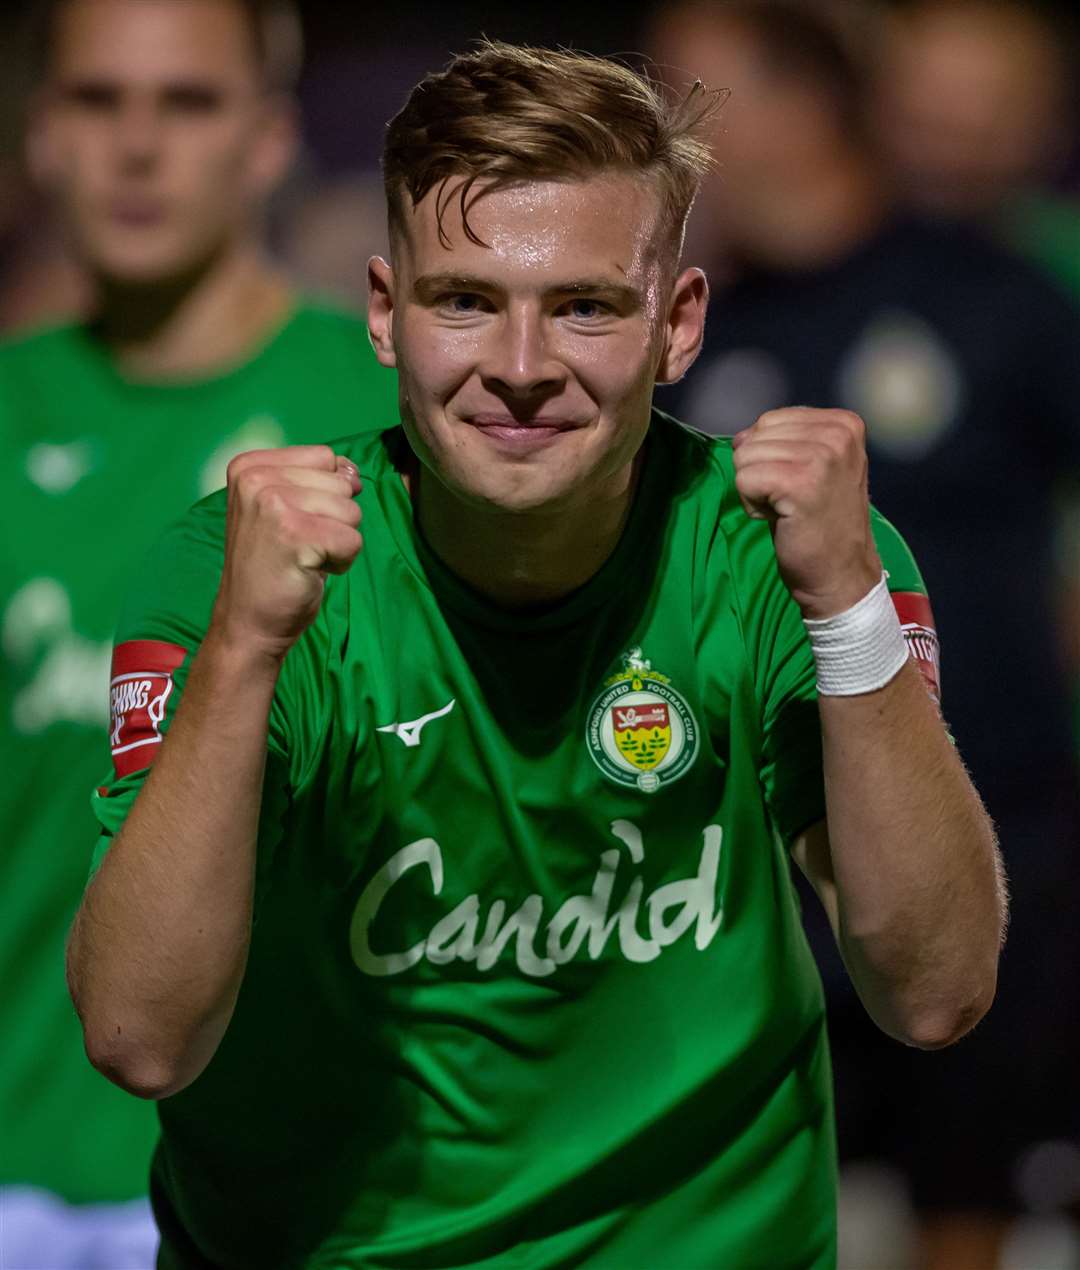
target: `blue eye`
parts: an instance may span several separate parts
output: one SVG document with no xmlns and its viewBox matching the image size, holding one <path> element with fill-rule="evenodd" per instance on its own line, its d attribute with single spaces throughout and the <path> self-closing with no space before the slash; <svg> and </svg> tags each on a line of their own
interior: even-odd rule
<svg viewBox="0 0 1080 1270">
<path fill-rule="evenodd" d="M 596 300 L 584 297 L 577 297 L 568 302 L 567 309 L 570 317 L 583 321 L 589 321 L 606 315 L 609 311 L 607 306 Z"/>
<path fill-rule="evenodd" d="M 456 293 L 443 297 L 441 304 L 452 313 L 466 315 L 481 312 L 484 302 L 482 297 L 475 293 Z"/>
</svg>

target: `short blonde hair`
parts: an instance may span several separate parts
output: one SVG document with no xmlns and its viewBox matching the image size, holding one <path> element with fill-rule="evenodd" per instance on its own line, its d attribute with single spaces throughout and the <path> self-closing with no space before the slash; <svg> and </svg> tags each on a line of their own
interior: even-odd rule
<svg viewBox="0 0 1080 1270">
<path fill-rule="evenodd" d="M 442 219 L 451 198 L 459 202 L 465 234 L 480 244 L 467 219 L 471 202 L 485 190 L 533 180 L 581 180 L 607 172 L 637 173 L 656 182 L 662 201 L 662 229 L 670 236 L 676 261 L 680 255 L 685 222 L 702 177 L 711 165 L 711 150 L 697 131 L 716 111 L 723 98 L 696 82 L 679 102 L 668 101 L 648 79 L 616 61 L 576 52 L 523 47 L 485 40 L 475 50 L 455 57 L 444 70 L 424 77 L 388 127 L 382 158 L 391 240 L 405 229 L 405 195 L 414 208 L 430 190 L 457 176 L 463 180 L 437 200 L 436 213 L 440 241 L 449 246 Z"/>
</svg>

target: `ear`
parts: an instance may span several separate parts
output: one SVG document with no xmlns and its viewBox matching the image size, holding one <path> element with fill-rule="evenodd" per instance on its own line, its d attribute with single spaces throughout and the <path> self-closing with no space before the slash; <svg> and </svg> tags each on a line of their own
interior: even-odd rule
<svg viewBox="0 0 1080 1270">
<path fill-rule="evenodd" d="M 292 99 L 282 93 L 268 98 L 262 108 L 264 113 L 259 122 L 258 132 L 250 152 L 249 169 L 255 192 L 261 198 L 268 197 L 285 179 L 294 163 L 299 146 L 299 129 L 298 108 Z"/>
<path fill-rule="evenodd" d="M 664 345 L 656 375 L 656 383 L 674 383 L 683 377 L 700 352 L 703 336 L 705 316 L 709 296 L 707 280 L 703 271 L 697 268 L 689 268 L 679 275 L 674 284 L 667 319 Z"/>
<path fill-rule="evenodd" d="M 381 256 L 372 256 L 368 263 L 368 328 L 369 338 L 379 361 L 383 366 L 396 367 L 397 363 L 393 340 L 394 276 L 392 267 Z"/>
</svg>

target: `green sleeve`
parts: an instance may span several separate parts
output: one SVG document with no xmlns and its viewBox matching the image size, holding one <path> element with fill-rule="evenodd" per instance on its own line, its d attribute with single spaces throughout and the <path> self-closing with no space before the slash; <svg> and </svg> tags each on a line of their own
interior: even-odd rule
<svg viewBox="0 0 1080 1270">
<path fill-rule="evenodd" d="M 745 631 L 761 713 L 762 744 L 760 778 L 765 797 L 782 839 L 789 845 L 803 830 L 825 817 L 822 750 L 814 662 L 799 610 L 780 580 L 769 534 L 758 532 L 752 546 L 746 547 L 748 577 L 756 578 L 756 587 L 749 596 L 743 587 Z M 872 508 L 870 523 L 891 591 L 925 595 L 925 586 L 912 554 L 894 526 Z"/>
<path fill-rule="evenodd" d="M 225 494 L 220 490 L 191 509 L 163 535 L 145 557 L 133 578 L 117 624 L 114 646 L 114 669 L 118 650 L 132 641 L 153 641 L 183 649 L 183 659 L 171 673 L 172 683 L 158 731 L 165 738 L 182 697 L 190 666 L 207 630 L 220 581 L 224 550 Z M 92 809 L 102 830 L 92 853 L 91 876 L 97 871 L 141 789 L 160 745 L 151 745 L 138 752 L 148 760 L 136 770 L 119 773 L 115 762 L 91 796 Z M 261 828 L 279 824 L 287 799 L 289 751 L 284 707 L 278 693 L 272 705 L 268 743 L 268 763 Z"/>
<path fill-rule="evenodd" d="M 761 712 L 762 747 L 759 777 L 772 817 L 785 844 L 825 815 L 821 742 L 814 663 L 799 611 L 783 584 L 773 557 L 764 575 L 761 589 L 752 606 L 756 690 Z"/>
<path fill-rule="evenodd" d="M 889 592 L 906 592 L 926 596 L 926 587 L 915 559 L 906 543 L 894 525 L 871 506 L 871 526 L 875 541 L 887 577 Z"/>
</svg>

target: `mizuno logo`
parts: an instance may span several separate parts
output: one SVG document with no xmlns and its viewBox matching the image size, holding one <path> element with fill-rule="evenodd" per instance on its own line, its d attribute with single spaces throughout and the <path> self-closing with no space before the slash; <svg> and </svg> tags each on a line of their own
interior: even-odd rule
<svg viewBox="0 0 1080 1270">
<path fill-rule="evenodd" d="M 456 703 L 453 698 L 447 705 L 442 708 L 410 721 L 389 724 L 375 729 L 381 733 L 390 733 L 396 735 L 408 747 L 420 746 L 422 729 L 431 721 L 449 714 Z"/>
</svg>

